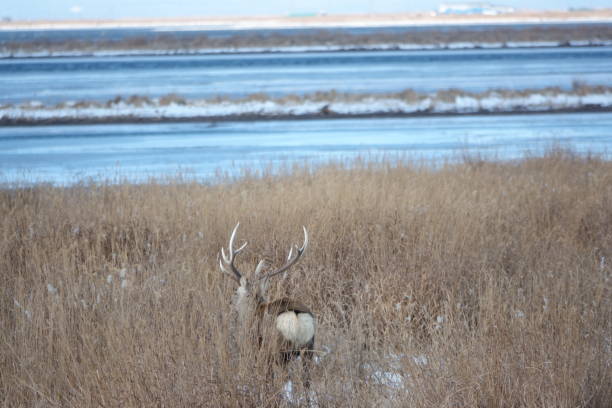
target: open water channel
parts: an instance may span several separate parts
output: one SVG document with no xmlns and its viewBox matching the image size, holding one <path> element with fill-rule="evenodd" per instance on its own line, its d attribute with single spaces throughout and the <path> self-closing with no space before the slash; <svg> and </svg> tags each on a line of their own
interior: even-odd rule
<svg viewBox="0 0 612 408">
<path fill-rule="evenodd" d="M 201 180 L 212 180 L 219 171 L 238 176 L 243 168 L 260 169 L 306 162 L 316 164 L 332 160 L 346 160 L 358 156 L 379 157 L 383 155 L 416 159 L 457 158 L 465 149 L 503 160 L 519 157 L 526 151 L 537 153 L 557 142 L 580 151 L 608 154 L 612 146 L 612 113 L 584 113 L 445 116 L 431 117 L 180 123 L 19 126 L 0 127 L 0 182 L 48 182 L 67 184 L 92 177 L 99 179 L 122 177 L 135 181 L 175 175 L 179 172 Z M 335 90 L 350 93 L 398 92 L 408 88 L 423 92 L 454 88 L 470 91 L 481 91 L 500 87 L 515 90 L 556 86 L 569 89 L 575 81 L 608 86 L 612 83 L 612 47 L 591 47 L 584 48 L 481 49 L 465 50 L 304 53 L 182 56 L 0 59 L 0 104 L 75 102 L 81 100 L 107 100 L 116 96 L 128 97 L 133 94 L 152 97 L 175 93 L 188 98 L 237 97 L 259 92 L 277 96 Z"/>
<path fill-rule="evenodd" d="M 490 115 L 439 117 L 239 122 L 138 124 L 125 124 L 17 127 L 0 128 L 0 182 L 49 182 L 67 184 L 90 178 L 117 181 L 121 180 L 144 181 L 150 177 L 163 178 L 180 174 L 188 178 L 213 181 L 218 173 L 239 176 L 244 169 L 261 170 L 306 163 L 316 165 L 331 161 L 349 161 L 355 157 L 418 160 L 458 159 L 466 153 L 476 154 L 493 159 L 515 159 L 527 153 L 536 154 L 560 144 L 580 152 L 592 152 L 605 155 L 612 151 L 612 113 L 573 113 L 565 114 Z"/>
</svg>

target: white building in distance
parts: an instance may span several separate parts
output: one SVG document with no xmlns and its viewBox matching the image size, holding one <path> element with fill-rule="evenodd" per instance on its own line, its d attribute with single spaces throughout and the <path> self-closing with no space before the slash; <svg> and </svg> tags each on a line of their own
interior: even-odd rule
<svg viewBox="0 0 612 408">
<path fill-rule="evenodd" d="M 515 11 L 514 7 L 494 5 L 486 3 L 447 3 L 438 5 L 437 14 L 454 15 L 466 15 L 470 14 L 479 15 L 495 15 L 514 12 Z"/>
</svg>

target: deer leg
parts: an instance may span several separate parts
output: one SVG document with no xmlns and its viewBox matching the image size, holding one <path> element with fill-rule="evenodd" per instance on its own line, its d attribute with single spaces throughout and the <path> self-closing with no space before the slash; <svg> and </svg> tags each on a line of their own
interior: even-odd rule
<svg viewBox="0 0 612 408">
<path fill-rule="evenodd" d="M 314 355 L 314 344 L 315 338 L 314 340 L 314 336 L 306 346 L 300 353 L 303 366 L 304 374 L 304 378 L 303 382 L 305 389 L 309 390 L 310 386 L 310 372 Z"/>
</svg>

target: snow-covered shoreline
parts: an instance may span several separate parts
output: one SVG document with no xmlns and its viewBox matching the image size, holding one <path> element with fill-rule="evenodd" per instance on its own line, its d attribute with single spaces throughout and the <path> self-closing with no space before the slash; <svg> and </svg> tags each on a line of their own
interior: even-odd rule
<svg viewBox="0 0 612 408">
<path fill-rule="evenodd" d="M 418 94 L 410 89 L 396 94 L 343 94 L 333 92 L 299 96 L 293 95 L 277 98 L 258 95 L 239 99 L 226 99 L 222 98 L 190 100 L 175 96 L 156 98 L 141 97 L 119 98 L 105 102 L 86 101 L 66 102 L 55 105 L 46 105 L 36 101 L 13 105 L 0 105 L 0 124 L 33 124 L 58 123 L 163 121 L 180 120 L 228 120 L 245 119 L 252 120 L 278 118 L 295 119 L 318 117 L 322 118 L 387 115 L 418 115 L 508 113 L 571 111 L 592 111 L 612 109 L 612 87 L 590 87 L 584 85 L 571 90 L 552 88 L 519 91 L 503 90 L 493 90 L 480 93 L 472 93 L 455 90 L 440 91 L 434 94 Z"/>
<path fill-rule="evenodd" d="M 553 41 L 517 41 L 495 42 L 460 42 L 421 44 L 397 43 L 362 44 L 344 45 L 314 45 L 243 47 L 208 48 L 192 49 L 188 48 L 182 49 L 120 49 L 46 50 L 31 51 L 27 50 L 0 50 L 0 59 L 19 58 L 50 58 L 73 57 L 107 57 L 140 56 L 191 55 L 232 54 L 279 53 L 330 52 L 369 51 L 415 51 L 438 50 L 479 49 L 524 48 L 586 47 L 593 47 L 612 46 L 612 40 L 600 39 L 593 39 L 589 40 Z"/>
</svg>

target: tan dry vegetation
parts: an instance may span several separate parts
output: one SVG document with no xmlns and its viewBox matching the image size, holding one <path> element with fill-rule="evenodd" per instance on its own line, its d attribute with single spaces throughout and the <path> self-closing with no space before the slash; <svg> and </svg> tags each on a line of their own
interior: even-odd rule
<svg viewBox="0 0 612 408">
<path fill-rule="evenodd" d="M 172 93 L 157 97 L 145 95 L 116 96 L 106 101 L 84 100 L 73 102 L 63 102 L 46 104 L 36 101 L 29 101 L 21 103 L 0 105 L 0 109 L 19 109 L 26 110 L 74 108 L 78 109 L 97 108 L 116 108 L 124 106 L 128 106 L 140 108 L 161 106 L 166 107 L 171 105 L 182 106 L 196 106 L 205 107 L 209 105 L 228 104 L 245 104 L 253 102 L 270 102 L 282 105 L 299 105 L 313 102 L 346 103 L 373 102 L 383 100 L 399 100 L 409 104 L 416 104 L 428 99 L 450 103 L 455 103 L 458 98 L 467 97 L 482 101 L 487 98 L 496 97 L 508 99 L 515 98 L 526 98 L 532 96 L 556 96 L 561 95 L 572 96 L 607 95 L 612 93 L 612 86 L 602 85 L 594 85 L 576 80 L 569 89 L 554 86 L 522 89 L 498 88 L 491 89 L 480 92 L 472 92 L 455 88 L 441 89 L 432 93 L 418 92 L 413 89 L 407 88 L 398 92 L 376 93 L 351 93 L 334 90 L 320 91 L 303 94 L 288 94 L 280 96 L 275 96 L 262 92 L 249 94 L 245 96 L 235 96 L 219 94 L 212 97 L 200 99 L 189 99 L 180 95 Z"/>
<path fill-rule="evenodd" d="M 299 242 L 302 224 L 308 227 L 312 239 L 308 252 L 284 284 L 271 288 L 277 295 L 296 296 L 311 306 L 319 318 L 318 363 L 313 366 L 312 405 L 336 407 L 406 406 L 423 407 L 607 407 L 612 399 L 610 279 L 612 251 L 612 162 L 554 150 L 543 158 L 527 158 L 517 163 L 490 163 L 471 158 L 433 170 L 420 165 L 356 162 L 349 169 L 335 164 L 313 171 L 294 169 L 292 174 L 244 178 L 236 182 L 210 185 L 183 182 L 136 185 L 82 185 L 69 188 L 38 187 L 3 190 L 0 194 L 0 323 L 0 403 L 4 406 L 299 406 L 308 404 L 299 386 L 300 364 L 291 364 L 288 373 L 277 372 L 273 381 L 267 381 L 253 347 L 233 359 L 227 316 L 232 285 L 216 270 L 217 253 L 237 220 L 241 220 L 241 236 L 250 242 L 240 268 L 253 268 L 260 256 L 280 265 L 290 242 Z M 294 380 L 293 398 L 282 398 L 281 389 L 288 377 Z"/>
<path fill-rule="evenodd" d="M 223 50 L 227 51 L 254 48 L 296 47 L 311 46 L 338 46 L 357 49 L 361 47 L 376 47 L 382 44 L 393 45 L 435 45 L 443 47 L 455 43 L 498 44 L 505 46 L 509 43 L 550 42 L 568 46 L 572 41 L 600 42 L 612 39 L 612 26 L 604 24 L 587 24 L 571 25 L 564 26 L 546 25 L 519 28 L 502 25 L 486 29 L 465 27 L 427 28 L 418 31 L 396 32 L 381 31 L 364 34 L 356 34 L 340 29 L 312 29 L 299 34 L 287 34 L 283 32 L 238 34 L 225 37 L 218 37 L 201 32 L 195 32 L 191 35 L 182 34 L 162 33 L 151 36 L 130 36 L 115 40 L 106 38 L 92 39 L 68 39 L 64 41 L 52 41 L 48 39 L 38 39 L 26 41 L 5 41 L 0 44 L 0 52 L 9 55 L 15 55 L 35 53 L 51 54 L 69 52 L 82 52 L 86 54 L 101 51 L 126 52 L 131 50 L 144 51 L 166 51 L 179 54 L 205 53 L 211 50 Z"/>
</svg>

